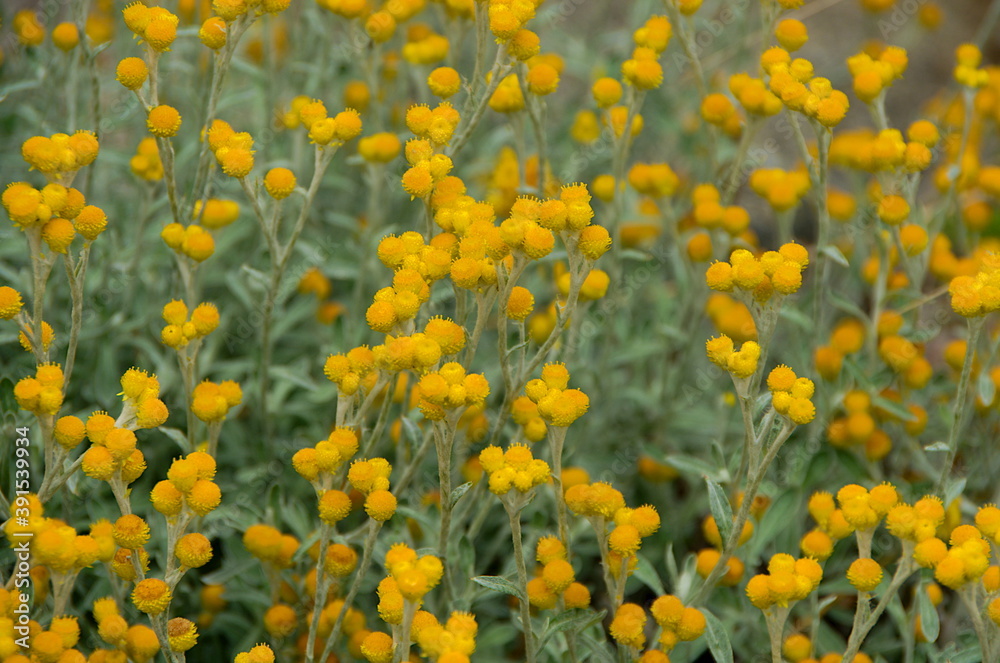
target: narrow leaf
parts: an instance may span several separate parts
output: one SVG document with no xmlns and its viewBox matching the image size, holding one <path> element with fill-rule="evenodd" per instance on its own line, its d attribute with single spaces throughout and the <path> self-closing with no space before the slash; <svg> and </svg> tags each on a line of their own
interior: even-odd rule
<svg viewBox="0 0 1000 663">
<path fill-rule="evenodd" d="M 640 553 L 637 557 L 637 565 L 634 572 L 634 576 L 658 595 L 664 595 L 666 592 L 658 574 L 649 559 Z"/>
<path fill-rule="evenodd" d="M 724 489 L 716 482 L 706 476 L 705 480 L 708 487 L 710 509 L 715 520 L 723 542 L 728 541 L 733 525 L 733 516 L 730 504 Z"/>
<path fill-rule="evenodd" d="M 514 596 L 523 601 L 525 600 L 524 595 L 520 589 L 509 580 L 500 576 L 476 576 L 471 579 L 478 584 L 491 590 Z"/>
<path fill-rule="evenodd" d="M 727 631 L 722 622 L 709 611 L 702 609 L 704 615 L 706 620 L 706 629 L 705 633 L 708 646 L 711 652 L 713 657 L 717 663 L 733 663 L 734 659 L 732 647 Z"/>
<path fill-rule="evenodd" d="M 455 488 L 451 495 L 451 506 L 454 507 L 461 498 L 466 494 L 473 484 L 470 482 L 465 482 Z"/>
<path fill-rule="evenodd" d="M 917 596 L 918 602 L 918 612 L 920 619 L 920 625 L 927 642 L 934 643 L 938 637 L 940 630 L 940 625 L 938 613 L 927 592 L 925 585 L 921 585 Z"/>
</svg>

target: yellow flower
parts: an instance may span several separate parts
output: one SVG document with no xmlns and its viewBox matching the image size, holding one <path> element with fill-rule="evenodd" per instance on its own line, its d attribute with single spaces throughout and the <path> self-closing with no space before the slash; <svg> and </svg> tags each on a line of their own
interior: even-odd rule
<svg viewBox="0 0 1000 663">
<path fill-rule="evenodd" d="M 875 589 L 881 581 L 883 575 L 883 571 L 880 565 L 870 558 L 859 558 L 852 563 L 847 572 L 847 577 L 851 584 L 860 591 L 865 592 L 869 592 Z"/>
<path fill-rule="evenodd" d="M 139 582 L 134 589 L 131 596 L 133 604 L 142 612 L 152 615 L 158 615 L 165 611 L 171 600 L 172 596 L 169 588 L 166 583 L 158 579 L 148 578 Z"/>
<path fill-rule="evenodd" d="M 173 618 L 167 622 L 167 633 L 169 646 L 172 651 L 180 652 L 184 652 L 190 649 L 196 644 L 198 636 L 197 629 L 194 623 L 184 618 Z"/>
<path fill-rule="evenodd" d="M 115 523 L 112 534 L 115 544 L 123 548 L 130 549 L 134 549 L 142 547 L 149 541 L 150 535 L 150 529 L 147 523 L 141 517 L 131 514 L 121 516 Z"/>
<path fill-rule="evenodd" d="M 280 167 L 269 170 L 264 179 L 265 189 L 271 197 L 277 200 L 281 200 L 289 196 L 296 186 L 296 179 L 294 174 L 290 169 Z"/>
<path fill-rule="evenodd" d="M 204 565 L 212 558 L 213 554 L 211 544 L 205 536 L 199 533 L 189 533 L 178 540 L 174 550 L 174 554 L 183 566 L 191 568 L 198 568 Z"/>
<path fill-rule="evenodd" d="M 152 134 L 159 137 L 172 137 L 176 135 L 181 125 L 181 117 L 178 111 L 170 105 L 160 105 L 151 109 L 147 117 L 147 127 Z"/>
<path fill-rule="evenodd" d="M 638 605 L 631 603 L 625 603 L 618 610 L 609 627 L 609 631 L 613 639 L 621 645 L 635 649 L 641 649 L 646 642 L 645 629 L 647 618 L 645 611 Z"/>
<path fill-rule="evenodd" d="M 388 663 L 392 660 L 394 649 L 393 638 L 387 634 L 378 631 L 368 633 L 360 645 L 360 650 L 363 656 L 371 663 Z"/>
<path fill-rule="evenodd" d="M 373 490 L 366 498 L 364 507 L 367 514 L 374 520 L 382 522 L 390 519 L 395 514 L 398 499 L 387 490 Z"/>
</svg>

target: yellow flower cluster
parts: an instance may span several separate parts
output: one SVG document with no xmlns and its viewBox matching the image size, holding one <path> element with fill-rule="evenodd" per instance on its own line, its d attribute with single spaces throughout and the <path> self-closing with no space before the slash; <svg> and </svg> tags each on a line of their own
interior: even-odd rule
<svg viewBox="0 0 1000 663">
<path fill-rule="evenodd" d="M 200 225 L 192 223 L 187 226 L 174 222 L 164 227 L 161 233 L 161 237 L 169 248 L 199 263 L 213 255 L 215 247 L 215 241 L 213 235 Z"/>
<path fill-rule="evenodd" d="M 621 71 L 623 80 L 638 90 L 648 90 L 658 88 L 663 83 L 663 70 L 657 59 L 666 48 L 672 35 L 672 26 L 666 16 L 651 16 L 633 35 L 635 45 L 631 57 L 622 64 Z"/>
<path fill-rule="evenodd" d="M 33 377 L 22 378 L 14 387 L 14 396 L 20 408 L 34 413 L 38 416 L 55 415 L 62 406 L 64 396 L 63 391 L 65 378 L 61 367 L 57 364 L 39 364 Z"/>
<path fill-rule="evenodd" d="M 676 191 L 679 185 L 679 178 L 670 166 L 666 163 L 634 163 L 627 175 L 629 183 L 639 193 L 655 198 L 672 196 Z"/>
<path fill-rule="evenodd" d="M 758 367 L 761 351 L 759 344 L 754 341 L 747 341 L 736 351 L 732 339 L 724 334 L 718 337 L 710 338 L 706 343 L 706 350 L 708 358 L 715 364 L 732 374 L 736 378 L 746 380 L 756 373 Z"/>
<path fill-rule="evenodd" d="M 237 220 L 240 210 L 239 205 L 236 201 L 216 198 L 208 198 L 204 203 L 204 211 L 202 201 L 196 201 L 193 210 L 193 218 L 200 221 L 201 225 L 209 229 L 214 230 L 227 226 Z"/>
<path fill-rule="evenodd" d="M 425 418 L 432 420 L 440 420 L 448 416 L 446 410 L 482 405 L 490 392 L 489 383 L 483 374 L 471 373 L 467 374 L 463 366 L 456 362 L 448 362 L 436 371 L 429 372 L 422 376 L 418 384 L 420 397 L 419 406 Z"/>
<path fill-rule="evenodd" d="M 791 58 L 789 51 L 782 47 L 773 47 L 762 53 L 761 66 L 770 76 L 768 84 L 770 90 L 789 109 L 806 115 L 828 129 L 832 129 L 842 121 L 850 106 L 848 98 L 842 91 L 834 89 L 829 78 L 814 76 L 814 64 L 803 58 Z M 783 45 L 799 47 L 807 38 L 804 25 L 800 29 L 791 21 L 783 21 L 777 28 L 776 35 Z"/>
<path fill-rule="evenodd" d="M 559 427 L 567 427 L 588 411 L 590 403 L 589 397 L 579 389 L 568 389 L 569 373 L 563 363 L 549 363 L 544 366 L 540 378 L 529 381 L 525 387 L 526 396 L 536 405 L 539 416 L 548 424 Z"/>
<path fill-rule="evenodd" d="M 835 135 L 831 142 L 829 157 L 830 164 L 873 173 L 899 171 L 905 173 L 913 173 L 925 170 L 930 165 L 932 158 L 931 150 L 938 140 L 938 131 L 928 121 L 919 121 L 910 127 L 907 134 L 908 140 L 904 139 L 903 133 L 896 129 L 886 129 L 876 133 L 869 129 L 845 131 Z"/>
<path fill-rule="evenodd" d="M 118 395 L 122 396 L 125 404 L 125 410 L 120 418 L 126 428 L 154 428 L 163 424 L 167 419 L 168 411 L 164 403 L 159 398 L 159 392 L 160 386 L 157 377 L 149 374 L 144 370 L 133 367 L 125 372 L 120 381 L 123 390 Z"/>
<path fill-rule="evenodd" d="M 413 198 L 426 198 L 430 196 L 436 185 L 444 180 L 453 167 L 451 159 L 443 154 L 435 154 L 430 141 L 423 139 L 414 139 L 407 142 L 405 154 L 410 167 L 403 175 L 401 181 L 403 189 Z"/>
<path fill-rule="evenodd" d="M 148 45 L 151 51 L 157 53 L 169 50 L 171 45 L 176 38 L 179 17 L 163 7 L 149 7 L 139 2 L 135 2 L 122 9 L 123 18 L 126 25 L 134 34 Z"/>
<path fill-rule="evenodd" d="M 711 289 L 726 292 L 736 290 L 741 294 L 750 295 L 758 302 L 767 303 L 776 291 L 780 296 L 795 293 L 802 286 L 802 272 L 809 263 L 808 252 L 803 246 L 795 243 L 786 243 L 777 251 L 765 251 L 758 260 L 749 250 L 739 249 L 732 252 L 729 262 L 714 262 L 706 272 L 706 282 Z"/>
<path fill-rule="evenodd" d="M 902 336 L 899 332 L 903 324 L 902 316 L 893 311 L 886 311 L 880 319 L 878 329 L 880 337 L 878 345 L 878 352 L 881 359 L 895 372 L 901 375 L 906 386 L 912 389 L 919 389 L 925 387 L 933 373 L 933 368 L 928 360 L 922 354 L 922 344 L 916 344 Z"/>
<path fill-rule="evenodd" d="M 511 404 L 511 419 L 522 428 L 522 433 L 527 440 L 534 443 L 543 440 L 547 433 L 547 426 L 544 419 L 539 414 L 538 406 L 527 396 L 520 396 Z"/>
<path fill-rule="evenodd" d="M 811 379 L 798 377 L 792 369 L 784 365 L 780 365 L 772 369 L 767 379 L 768 387 L 772 395 L 772 406 L 776 412 L 786 417 L 796 424 L 801 425 L 807 424 L 814 419 L 816 411 L 815 407 L 811 400 L 815 390 L 815 386 Z"/>
<path fill-rule="evenodd" d="M 21 149 L 22 156 L 31 168 L 42 173 L 51 181 L 70 179 L 77 170 L 92 163 L 98 155 L 99 145 L 96 137 L 92 132 L 78 131 L 73 134 L 57 133 L 49 137 L 35 135 L 24 142 Z"/>
<path fill-rule="evenodd" d="M 353 488 L 365 496 L 364 508 L 369 517 L 377 521 L 383 522 L 390 519 L 395 513 L 397 505 L 397 499 L 389 490 L 390 483 L 389 479 L 392 467 L 384 458 L 372 458 L 374 459 L 354 461 L 348 472 L 348 478 Z M 321 498 L 321 518 L 323 515 L 323 498 Z"/>
<path fill-rule="evenodd" d="M 283 534 L 272 526 L 261 524 L 250 525 L 244 533 L 243 538 L 244 546 L 250 554 L 264 563 L 278 569 L 289 568 L 292 564 L 292 560 L 300 545 L 299 539 L 290 534 Z"/>
<path fill-rule="evenodd" d="M 956 590 L 969 583 L 974 582 L 983 577 L 989 567 L 989 562 L 991 555 L 991 543 L 976 526 L 968 525 L 960 525 L 951 532 L 948 550 L 942 554 L 941 546 L 926 560 L 933 563 L 934 573 L 936 580 L 947 587 Z"/>
<path fill-rule="evenodd" d="M 865 531 L 874 529 L 878 524 L 899 502 L 899 496 L 894 486 L 888 483 L 883 483 L 868 490 L 858 484 L 849 484 L 840 489 L 836 496 L 838 505 L 845 521 L 855 531 Z"/>
<path fill-rule="evenodd" d="M 299 119 L 302 126 L 307 130 L 309 139 L 320 149 L 328 147 L 335 149 L 344 143 L 360 135 L 362 128 L 362 120 L 357 110 L 348 108 L 338 113 L 333 117 L 329 117 L 324 103 L 319 100 L 312 100 L 299 108 Z"/>
<path fill-rule="evenodd" d="M 841 371 L 845 357 L 858 352 L 863 348 L 866 334 L 864 323 L 856 318 L 844 318 L 835 324 L 830 334 L 828 344 L 817 347 L 814 353 L 814 361 L 817 373 L 825 380 L 832 381 L 838 377 Z"/>
<path fill-rule="evenodd" d="M 505 452 L 493 445 L 487 447 L 479 454 L 479 460 L 484 470 L 488 474 L 489 488 L 495 495 L 506 495 L 512 488 L 522 493 L 526 493 L 536 486 L 548 481 L 551 473 L 549 465 L 543 460 L 534 458 L 529 447 L 522 444 L 512 444 Z"/>
<path fill-rule="evenodd" d="M 810 188 L 810 181 L 808 173 L 802 169 L 788 171 L 778 168 L 770 169 L 756 169 L 751 174 L 749 183 L 754 192 L 766 200 L 775 211 L 782 212 L 795 208 Z"/>
<path fill-rule="evenodd" d="M 732 237 L 736 237 L 744 233 L 750 227 L 750 217 L 746 209 L 737 205 L 721 206 L 721 194 L 714 185 L 705 183 L 695 186 L 691 193 L 692 215 L 697 226 L 709 231 L 720 228 Z M 708 248 L 712 247 L 710 236 L 708 242 Z"/>
<path fill-rule="evenodd" d="M 954 70 L 954 79 L 960 84 L 973 89 L 985 87 L 989 83 L 990 75 L 988 70 L 980 67 L 982 59 L 982 54 L 979 48 L 974 44 L 966 43 L 956 47 L 956 66 Z"/>
<path fill-rule="evenodd" d="M 625 509 L 626 505 L 622 493 L 605 482 L 598 482 L 591 484 L 577 484 L 566 490 L 565 497 L 566 503 L 570 510 L 578 515 L 605 522 L 612 521 L 619 509 Z"/>
<path fill-rule="evenodd" d="M 737 138 L 741 135 L 743 126 L 743 118 L 727 95 L 720 93 L 712 93 L 705 96 L 700 107 L 700 115 L 704 121 L 721 128 L 726 135 L 732 138 Z"/>
<path fill-rule="evenodd" d="M 626 507 L 618 508 L 614 515 L 614 527 L 608 535 L 608 546 L 612 554 L 617 554 L 617 558 L 613 556 L 611 561 L 617 565 L 623 559 L 631 566 L 634 557 L 641 546 L 642 539 L 650 536 L 660 528 L 660 518 L 655 508 L 650 505 L 644 505 L 634 509 Z"/>
<path fill-rule="evenodd" d="M 292 457 L 293 468 L 305 479 L 318 486 L 326 483 L 325 478 L 331 476 L 357 453 L 359 446 L 359 442 L 356 432 L 350 428 L 340 427 L 333 430 L 326 440 L 321 440 L 313 447 L 308 447 L 298 450 Z"/>
<path fill-rule="evenodd" d="M 353 396 L 364 384 L 368 384 L 367 388 L 373 386 L 377 376 L 375 372 L 375 356 L 372 350 L 366 346 L 359 346 L 345 353 L 329 355 L 324 365 L 324 373 L 327 378 L 336 384 L 341 394 L 345 396 Z"/>
<path fill-rule="evenodd" d="M 152 182 L 161 180 L 164 176 L 163 166 L 155 139 L 148 137 L 141 140 L 137 146 L 136 152 L 131 158 L 129 164 L 132 172 L 141 179 Z"/>
<path fill-rule="evenodd" d="M 204 137 L 215 157 L 218 164 L 225 175 L 239 179 L 246 177 L 251 171 L 254 165 L 253 139 L 248 132 L 236 132 L 229 123 L 222 120 L 216 119 L 209 128 Z"/>
<path fill-rule="evenodd" d="M 216 508 L 221 502 L 221 492 L 217 484 L 213 481 L 216 471 L 216 460 L 208 453 L 196 451 L 173 461 L 167 473 L 167 479 L 159 481 L 150 492 L 150 501 L 155 509 L 169 519 L 176 517 L 185 509 L 198 516 L 205 516 Z"/>
<path fill-rule="evenodd" d="M 416 272 L 428 283 L 432 283 L 449 275 L 452 257 L 450 249 L 443 241 L 449 238 L 439 235 L 432 239 L 430 244 L 425 244 L 422 234 L 412 231 L 408 231 L 399 236 L 387 235 L 380 241 L 377 251 L 379 259 L 386 267 L 398 271 L 408 270 Z"/>
<path fill-rule="evenodd" d="M 259 644 L 250 649 L 249 651 L 237 654 L 234 659 L 234 663 L 275 663 L 275 656 L 272 649 L 267 644 Z M 217 5 L 221 0 L 216 0 Z"/>
<path fill-rule="evenodd" d="M 373 331 L 389 334 L 395 330 L 412 330 L 412 323 L 406 324 L 418 314 L 421 305 L 430 298 L 430 286 L 418 270 L 404 268 L 393 273 L 393 286 L 380 289 L 375 295 L 373 303 L 366 312 L 366 320 Z"/>
<path fill-rule="evenodd" d="M 568 610 L 588 607 L 591 599 L 589 590 L 582 584 L 576 581 L 575 572 L 568 560 L 565 547 L 556 536 L 547 536 L 539 539 L 536 548 L 536 559 L 541 566 L 537 568 L 537 576 L 527 582 L 527 593 L 530 604 L 538 610 L 554 609 L 562 598 L 564 608 Z"/>
<path fill-rule="evenodd" d="M 688 606 L 684 606 L 682 601 L 674 595 L 667 594 L 657 597 L 649 608 L 654 620 L 661 629 L 659 643 L 666 651 L 670 651 L 680 642 L 686 642 L 695 640 L 703 634 L 706 628 L 706 620 L 704 614 L 696 608 Z"/>
<path fill-rule="evenodd" d="M 91 657 L 99 657 L 102 653 L 108 661 L 118 656 L 127 656 L 130 660 L 145 662 L 151 661 L 160 652 L 161 648 L 155 632 L 148 626 L 140 624 L 130 626 L 121 614 L 114 598 L 109 596 L 94 601 L 92 608 L 93 617 L 98 626 L 98 636 L 115 650 L 97 649 Z"/>
<path fill-rule="evenodd" d="M 361 138 L 358 143 L 358 152 L 368 163 L 389 163 L 399 155 L 402 146 L 400 140 L 395 134 L 387 132 L 380 132 L 375 134 Z"/>
<path fill-rule="evenodd" d="M 0 654 L 4 660 L 13 663 L 22 663 L 33 660 L 71 661 L 75 662 L 88 660 L 76 647 L 80 638 L 80 628 L 76 617 L 64 616 L 52 618 L 48 629 L 43 629 L 39 623 L 32 620 L 27 624 L 30 631 L 30 658 L 23 654 L 15 641 L 24 637 L 14 629 L 19 616 L 25 614 L 23 606 L 15 602 L 15 597 L 19 598 L 20 592 L 1 590 L 0 599 L 5 607 L 3 611 L 3 624 L 0 628 Z M 20 615 L 7 608 L 18 608 Z"/>
<path fill-rule="evenodd" d="M 747 113 L 762 117 L 768 117 L 778 114 L 782 109 L 782 100 L 774 93 L 768 87 L 762 79 L 753 77 L 744 72 L 730 75 L 728 83 L 729 90 Z"/>
<path fill-rule="evenodd" d="M 407 32 L 407 40 L 403 47 L 401 52 L 403 59 L 412 64 L 419 65 L 431 65 L 442 61 L 447 57 L 450 47 L 448 38 L 436 33 L 428 26 L 417 24 Z"/>
<path fill-rule="evenodd" d="M 732 339 L 734 343 L 744 343 L 748 341 L 756 341 L 757 337 L 756 325 L 751 312 L 744 303 L 722 292 L 716 292 L 709 295 L 705 305 L 705 312 L 708 316 L 718 331 Z"/>
<path fill-rule="evenodd" d="M 389 604 L 393 603 L 391 595 L 395 592 L 399 594 L 403 600 L 421 604 L 424 596 L 439 583 L 444 573 L 444 569 L 440 559 L 433 555 L 419 555 L 404 543 L 397 543 L 392 546 L 386 554 L 384 565 L 389 575 L 386 580 L 391 580 L 393 583 L 382 582 L 379 587 L 379 613 L 390 612 L 395 616 L 396 608 L 388 609 Z M 400 618 L 402 611 L 402 601 L 398 607 Z M 385 620 L 389 623 L 396 622 Z"/>
<path fill-rule="evenodd" d="M 508 114 L 518 112 L 524 109 L 525 105 L 525 101 L 521 87 L 519 77 L 515 74 L 509 74 L 502 79 L 495 89 L 488 102 L 491 109 L 496 112 Z"/>
<path fill-rule="evenodd" d="M 887 433 L 879 427 L 879 422 L 883 418 L 880 410 L 873 408 L 871 398 L 865 391 L 851 390 L 844 394 L 842 402 L 844 413 L 831 421 L 827 430 L 827 438 L 831 445 L 840 448 L 848 448 L 863 445 L 865 455 L 869 460 L 876 461 L 886 456 L 892 450 L 892 442 Z M 914 415 L 913 421 L 904 423 L 904 429 L 911 435 L 919 434 L 926 422 L 926 413 L 922 408 L 915 410 L 910 408 Z"/>
<path fill-rule="evenodd" d="M 242 389 L 236 381 L 229 380 L 217 383 L 205 379 L 195 387 L 192 393 L 191 410 L 199 419 L 209 424 L 221 422 L 232 408 L 242 403 Z"/>
<path fill-rule="evenodd" d="M 86 424 L 87 437 L 93 445 L 82 455 L 82 469 L 87 476 L 102 481 L 109 481 L 120 474 L 121 480 L 126 484 L 132 483 L 146 470 L 146 464 L 142 451 L 136 448 L 136 438 L 132 430 L 117 427 L 115 420 L 105 413 L 98 411 L 90 415 Z"/>
<path fill-rule="evenodd" d="M 173 300 L 163 307 L 162 316 L 167 324 L 161 331 L 161 339 L 166 346 L 179 350 L 192 341 L 205 337 L 217 328 L 220 320 L 218 311 L 215 305 L 210 303 L 200 303 L 189 315 L 187 306 L 183 301 Z"/>
<path fill-rule="evenodd" d="M 639 605 L 632 603 L 624 603 L 618 609 L 609 627 L 609 633 L 618 645 L 636 650 L 642 649 L 646 641 L 646 627 L 648 620 L 645 610 Z"/>
<path fill-rule="evenodd" d="M 488 8 L 489 27 L 494 36 L 501 42 L 508 42 L 517 36 L 527 22 L 534 18 L 536 6 L 542 3 L 532 0 L 490 0 Z"/>
<path fill-rule="evenodd" d="M 847 66 L 853 78 L 853 88 L 856 95 L 860 100 L 866 103 L 871 103 L 887 88 L 891 86 L 893 82 L 901 78 L 908 65 L 908 57 L 905 49 L 894 46 L 887 46 L 875 58 L 866 52 L 862 52 L 847 58 Z"/>
<path fill-rule="evenodd" d="M 419 168 L 420 178 L 412 174 L 411 178 L 422 180 L 425 173 L 433 175 L 436 182 L 445 176 L 450 168 L 450 159 L 436 151 L 449 143 L 460 120 L 459 112 L 448 102 L 441 102 L 433 109 L 425 105 L 414 105 L 407 110 L 405 121 L 408 128 L 417 137 L 406 142 L 406 158 L 412 169 Z M 408 178 L 404 174 L 404 184 Z"/>
<path fill-rule="evenodd" d="M 433 661 L 444 663 L 468 663 L 476 647 L 475 639 L 478 632 L 478 625 L 473 614 L 466 612 L 454 611 L 443 626 L 434 615 L 425 611 L 418 611 L 414 618 L 411 633 L 414 641 L 418 643 L 424 655 Z"/>
<path fill-rule="evenodd" d="M 40 518 L 34 523 L 28 523 L 33 535 L 30 545 L 33 560 L 36 564 L 47 567 L 53 574 L 72 574 L 90 566 L 97 561 L 108 561 L 111 557 L 107 546 L 103 546 L 93 532 L 89 535 L 77 534 L 76 530 L 60 520 L 52 518 Z M 16 535 L 15 530 L 10 530 L 8 536 Z"/>
<path fill-rule="evenodd" d="M 759 574 L 752 577 L 746 586 L 746 594 L 754 606 L 762 610 L 767 610 L 773 606 L 788 607 L 791 603 L 805 598 L 817 588 L 823 576 L 823 569 L 815 559 L 807 557 L 797 559 L 785 553 L 780 553 L 772 556 L 769 562 L 767 574 Z"/>
<path fill-rule="evenodd" d="M 93 242 L 107 227 L 107 216 L 99 207 L 87 205 L 81 191 L 53 182 L 39 190 L 24 182 L 16 182 L 8 185 L 2 195 L 2 203 L 13 223 L 23 231 L 40 233 L 40 237 L 53 252 L 65 254 L 77 233 L 88 243 Z"/>
<path fill-rule="evenodd" d="M 956 276 L 949 285 L 952 307 L 958 314 L 968 318 L 983 316 L 1000 309 L 1000 254 L 992 253 L 984 257 L 980 270 L 973 276 Z"/>
<path fill-rule="evenodd" d="M 24 9 L 15 13 L 10 25 L 18 38 L 19 43 L 25 46 L 38 46 L 44 42 L 45 36 L 45 30 L 44 25 L 40 22 L 39 17 L 36 11 L 29 9 Z"/>
</svg>

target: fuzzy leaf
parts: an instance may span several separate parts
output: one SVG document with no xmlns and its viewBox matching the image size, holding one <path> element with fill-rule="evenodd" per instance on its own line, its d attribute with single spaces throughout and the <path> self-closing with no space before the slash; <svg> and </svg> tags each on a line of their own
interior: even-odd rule
<svg viewBox="0 0 1000 663">
<path fill-rule="evenodd" d="M 733 516 L 731 506 L 724 489 L 716 482 L 706 476 L 705 480 L 708 487 L 710 509 L 715 520 L 723 542 L 728 541 L 733 527 Z"/>
<path fill-rule="evenodd" d="M 710 612 L 704 609 L 701 610 L 706 620 L 706 629 L 705 634 L 707 643 L 713 657 L 717 663 L 733 663 L 734 659 L 732 647 L 726 628 L 719 619 Z"/>
<path fill-rule="evenodd" d="M 514 596 L 523 601 L 526 600 L 524 595 L 520 589 L 509 580 L 500 576 L 477 576 L 472 578 L 473 581 L 482 586 L 497 592 L 503 593 Z"/>
</svg>

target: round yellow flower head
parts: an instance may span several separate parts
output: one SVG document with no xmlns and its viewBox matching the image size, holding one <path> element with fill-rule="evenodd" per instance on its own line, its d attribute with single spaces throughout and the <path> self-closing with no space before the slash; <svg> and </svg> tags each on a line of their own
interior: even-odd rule
<svg viewBox="0 0 1000 663">
<path fill-rule="evenodd" d="M 213 16 L 205 20 L 200 27 L 198 34 L 199 40 L 207 47 L 213 50 L 218 50 L 225 46 L 227 38 L 227 30 L 225 22 L 220 16 Z"/>
<path fill-rule="evenodd" d="M 167 630 L 168 642 L 171 650 L 178 652 L 184 652 L 190 649 L 196 644 L 198 636 L 196 625 L 188 619 L 182 618 L 173 618 L 167 622 Z"/>
<path fill-rule="evenodd" d="M 461 89 L 461 78 L 458 72 L 454 69 L 450 67 L 439 67 L 432 71 L 428 77 L 427 83 L 432 93 L 436 96 L 443 98 L 451 97 Z"/>
<path fill-rule="evenodd" d="M 645 629 L 647 618 L 645 611 L 637 604 L 625 603 L 618 610 L 609 628 L 610 635 L 618 644 L 635 649 L 641 649 L 646 642 Z"/>
<path fill-rule="evenodd" d="M 880 565 L 872 559 L 866 558 L 859 558 L 853 562 L 847 572 L 847 577 L 851 584 L 860 591 L 865 592 L 869 592 L 875 589 L 881 581 L 883 575 L 883 571 Z"/>
<path fill-rule="evenodd" d="M 271 197 L 277 200 L 281 200 L 289 196 L 295 188 L 296 184 L 296 179 L 294 174 L 290 169 L 278 167 L 269 170 L 264 179 L 265 189 Z"/>
<path fill-rule="evenodd" d="M 176 135 L 181 125 L 181 117 L 178 111 L 170 105 L 160 105 L 151 109 L 147 117 L 147 129 L 154 135 L 160 137 L 172 137 Z"/>
<path fill-rule="evenodd" d="M 133 604 L 142 612 L 155 616 L 165 611 L 171 600 L 172 596 L 169 588 L 164 581 L 153 578 L 148 578 L 138 583 L 133 591 L 131 596 Z"/>
<path fill-rule="evenodd" d="M 138 90 L 145 82 L 148 76 L 148 67 L 143 59 L 136 57 L 128 57 L 123 59 L 118 63 L 116 71 L 116 80 L 127 89 L 132 90 Z"/>
<path fill-rule="evenodd" d="M 199 533 L 189 533 L 179 539 L 175 547 L 174 554 L 183 566 L 191 568 L 199 568 L 208 562 L 213 557 L 213 552 L 210 541 L 203 535 Z"/>
</svg>

